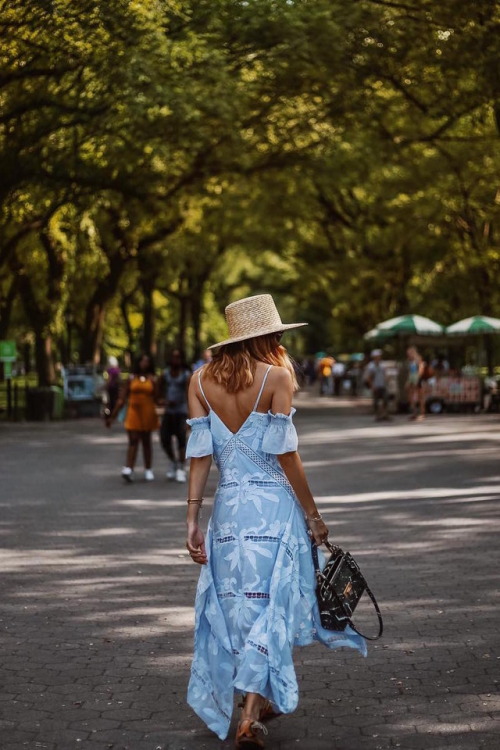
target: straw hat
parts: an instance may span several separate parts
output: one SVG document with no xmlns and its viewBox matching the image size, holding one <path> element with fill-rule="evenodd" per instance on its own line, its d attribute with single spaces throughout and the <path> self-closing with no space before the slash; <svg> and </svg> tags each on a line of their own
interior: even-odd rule
<svg viewBox="0 0 500 750">
<path fill-rule="evenodd" d="M 283 324 L 273 299 L 269 293 L 245 298 L 230 304 L 224 309 L 230 337 L 207 348 L 211 349 L 268 334 L 281 332 L 307 325 L 306 323 Z"/>
</svg>

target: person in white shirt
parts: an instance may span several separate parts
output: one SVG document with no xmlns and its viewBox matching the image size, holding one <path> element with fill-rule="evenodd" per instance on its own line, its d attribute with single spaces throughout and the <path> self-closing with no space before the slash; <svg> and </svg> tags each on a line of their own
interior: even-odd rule
<svg viewBox="0 0 500 750">
<path fill-rule="evenodd" d="M 333 366 L 332 371 L 334 384 L 334 396 L 340 396 L 342 380 L 344 376 L 346 369 L 345 364 L 340 361 L 336 361 Z"/>
<path fill-rule="evenodd" d="M 376 349 L 371 352 L 371 361 L 367 366 L 365 370 L 365 381 L 372 390 L 375 419 L 379 421 L 390 419 L 388 412 L 388 398 L 386 376 L 385 369 L 382 362 L 382 350 Z"/>
</svg>

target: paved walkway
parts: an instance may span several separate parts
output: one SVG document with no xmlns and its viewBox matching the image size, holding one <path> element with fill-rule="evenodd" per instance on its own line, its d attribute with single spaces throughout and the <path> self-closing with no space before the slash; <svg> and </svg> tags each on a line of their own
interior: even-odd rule
<svg viewBox="0 0 500 750">
<path fill-rule="evenodd" d="M 302 453 L 318 503 L 331 525 L 333 538 L 357 554 L 384 608 L 386 631 L 383 641 L 371 646 L 366 660 L 351 652 L 331 653 L 317 645 L 295 652 L 302 696 L 298 712 L 273 724 L 267 748 L 314 750 L 442 749 L 468 750 L 500 748 L 498 561 L 500 478 L 500 421 L 497 416 L 444 416 L 416 424 L 398 416 L 391 424 L 375 424 L 362 408 L 301 396 L 297 418 Z M 62 423 L 0 425 L 0 524 L 1 750 L 157 750 L 226 750 L 233 742 L 220 743 L 185 706 L 185 695 L 192 640 L 192 605 L 198 569 L 186 559 L 184 544 L 184 488 L 159 478 L 155 483 L 124 486 L 118 475 L 124 451 L 124 435 L 119 427 L 109 434 L 96 419 Z M 158 466 L 166 464 L 157 449 Z"/>
</svg>

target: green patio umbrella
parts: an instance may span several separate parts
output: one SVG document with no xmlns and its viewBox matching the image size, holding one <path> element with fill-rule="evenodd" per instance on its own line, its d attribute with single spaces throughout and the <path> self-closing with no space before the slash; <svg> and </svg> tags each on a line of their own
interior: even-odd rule
<svg viewBox="0 0 500 750">
<path fill-rule="evenodd" d="M 364 339 L 370 341 L 377 341 L 386 340 L 390 338 L 392 334 L 389 332 L 380 330 L 377 328 L 373 328 L 364 335 Z"/>
<path fill-rule="evenodd" d="M 443 333 L 444 329 L 440 324 L 426 317 L 418 315 L 405 315 L 389 319 L 377 325 L 377 330 L 398 334 L 438 335 Z"/>
<path fill-rule="evenodd" d="M 447 334 L 454 335 L 476 335 L 496 333 L 500 333 L 500 319 L 484 316 L 478 315 L 463 319 L 449 326 L 445 329 Z"/>
<path fill-rule="evenodd" d="M 379 324 L 365 335 L 365 339 L 372 340 L 390 336 L 409 335 L 438 335 L 443 333 L 444 329 L 440 324 L 426 317 L 418 315 L 405 315 L 389 319 Z"/>
</svg>

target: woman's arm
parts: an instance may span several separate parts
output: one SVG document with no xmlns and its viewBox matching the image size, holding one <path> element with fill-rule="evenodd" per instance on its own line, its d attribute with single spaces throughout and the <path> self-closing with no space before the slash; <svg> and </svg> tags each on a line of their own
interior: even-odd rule
<svg viewBox="0 0 500 750">
<path fill-rule="evenodd" d="M 165 405 L 166 381 L 163 371 L 160 376 L 156 378 L 155 385 L 155 402 L 160 406 Z"/>
<path fill-rule="evenodd" d="M 212 455 L 190 459 L 190 467 L 188 489 L 187 522 L 187 535 L 186 546 L 193 561 L 203 565 L 207 563 L 207 558 L 203 533 L 198 525 L 199 515 L 212 460 Z M 207 411 L 200 399 L 196 380 L 191 378 L 188 393 L 188 401 L 190 418 L 203 417 L 207 415 Z"/>
<path fill-rule="evenodd" d="M 119 396 L 116 402 L 113 410 L 106 418 L 105 423 L 107 427 L 110 427 L 112 423 L 123 406 L 127 403 L 129 395 L 130 383 L 130 379 L 128 379 L 120 388 Z"/>
<path fill-rule="evenodd" d="M 279 462 L 303 509 L 315 543 L 320 545 L 328 538 L 328 529 L 319 512 L 308 484 L 302 462 L 297 451 L 278 455 Z M 273 392 L 271 407 L 273 413 L 282 413 L 288 415 L 292 409 L 293 386 L 290 374 L 285 368 L 276 368 L 274 382 L 275 388 Z"/>
<path fill-rule="evenodd" d="M 207 563 L 207 558 L 203 533 L 198 525 L 200 509 L 211 464 L 212 456 L 206 456 L 199 458 L 191 458 L 190 463 L 189 484 L 187 512 L 187 535 L 186 546 L 193 561 L 203 565 Z"/>
</svg>

